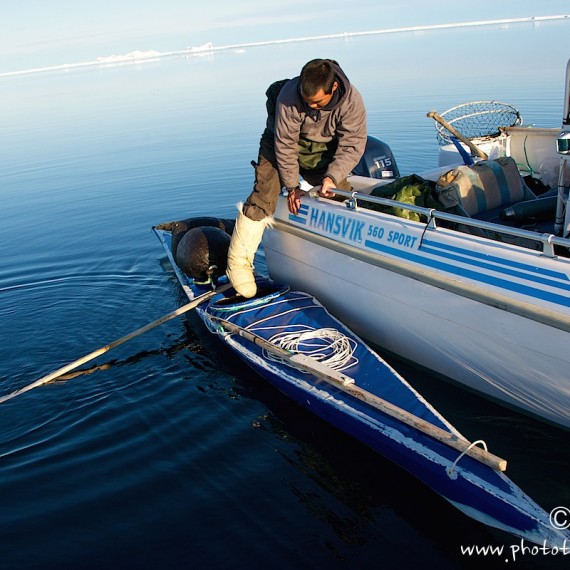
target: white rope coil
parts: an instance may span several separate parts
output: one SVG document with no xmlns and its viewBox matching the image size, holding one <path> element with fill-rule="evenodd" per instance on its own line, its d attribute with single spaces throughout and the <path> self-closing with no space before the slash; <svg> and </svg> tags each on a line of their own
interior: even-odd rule
<svg viewBox="0 0 570 570">
<path fill-rule="evenodd" d="M 353 366 L 358 360 L 353 356 L 356 346 L 356 342 L 334 328 L 323 328 L 319 329 L 307 328 L 305 330 L 294 332 L 285 332 L 274 335 L 268 341 L 293 353 L 307 355 L 334 370 L 341 371 Z M 266 352 L 264 355 L 267 359 L 275 361 L 282 361 L 277 357 Z"/>
<path fill-rule="evenodd" d="M 304 324 L 290 324 L 286 325 L 289 330 L 283 332 L 283 325 L 272 325 L 271 322 L 278 322 L 288 315 L 311 309 L 321 309 L 320 305 L 314 304 L 311 296 L 305 293 L 298 292 L 298 297 L 292 298 L 276 299 L 270 302 L 265 306 L 271 306 L 283 305 L 282 310 L 252 322 L 244 328 L 248 331 L 259 334 L 260 331 L 266 331 L 277 330 L 282 331 L 268 338 L 269 342 L 294 354 L 302 354 L 310 357 L 336 371 L 342 371 L 358 363 L 358 359 L 353 355 L 358 343 L 338 330 L 330 327 L 317 329 Z M 287 362 L 275 355 L 263 350 L 263 356 L 268 360 L 287 364 Z M 239 310 L 239 315 L 258 309 L 253 305 L 250 309 Z M 287 306 L 292 302 L 306 302 L 300 306 Z"/>
</svg>

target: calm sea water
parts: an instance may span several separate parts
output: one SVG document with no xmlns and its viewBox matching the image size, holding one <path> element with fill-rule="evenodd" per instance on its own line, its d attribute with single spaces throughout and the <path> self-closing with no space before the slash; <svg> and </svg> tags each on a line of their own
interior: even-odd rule
<svg viewBox="0 0 570 570">
<path fill-rule="evenodd" d="M 0 394 L 8 393 L 175 309 L 185 301 L 151 228 L 153 224 L 197 215 L 234 217 L 236 203 L 250 192 L 259 137 L 264 124 L 264 90 L 272 80 L 296 75 L 304 62 L 317 56 L 337 59 L 363 94 L 368 110 L 369 132 L 390 145 L 403 175 L 436 164 L 437 148 L 434 125 L 424 114 L 471 100 L 494 99 L 514 104 L 528 123 L 554 127 L 560 124 L 570 21 L 309 42 L 183 59 L 171 58 L 140 64 L 0 78 L 0 319 Z M 471 521 L 402 471 L 288 401 L 233 357 L 192 316 L 170 322 L 125 344 L 75 373 L 0 405 L 0 567 L 5 568 L 382 568 L 504 566 L 506 557 L 480 556 L 474 560 L 461 555 L 460 545 L 511 544 L 517 542 Z M 509 459 L 509 476 L 546 509 L 570 504 L 568 435 L 484 401 L 396 361 L 391 362 L 468 437 L 485 439 L 493 452 Z M 523 567 L 558 567 L 562 558 L 526 555 Z"/>
</svg>

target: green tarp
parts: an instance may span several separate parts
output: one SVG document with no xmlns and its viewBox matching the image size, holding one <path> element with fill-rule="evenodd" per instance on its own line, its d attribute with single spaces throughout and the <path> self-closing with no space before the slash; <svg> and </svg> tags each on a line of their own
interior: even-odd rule
<svg viewBox="0 0 570 570">
<path fill-rule="evenodd" d="M 376 186 L 369 195 L 386 198 L 409 204 L 431 209 L 444 210 L 445 208 L 433 197 L 432 192 L 435 188 L 435 183 L 424 179 L 414 174 L 402 177 L 388 184 Z M 424 216 L 406 209 L 396 207 L 361 201 L 360 205 L 366 208 L 377 211 L 416 221 L 427 221 Z"/>
</svg>

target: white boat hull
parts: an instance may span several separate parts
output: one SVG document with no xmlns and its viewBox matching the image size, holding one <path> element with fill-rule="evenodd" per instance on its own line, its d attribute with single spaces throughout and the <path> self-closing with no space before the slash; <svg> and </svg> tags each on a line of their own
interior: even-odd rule
<svg viewBox="0 0 570 570">
<path fill-rule="evenodd" d="M 285 202 L 281 198 L 276 215 L 276 226 L 264 235 L 264 249 L 271 277 L 313 294 L 334 314 L 361 336 L 390 351 L 502 403 L 565 428 L 570 428 L 569 332 L 570 262 L 549 259 L 537 252 L 477 238 L 443 230 L 426 230 L 426 225 L 366 210 L 351 211 L 341 204 L 306 197 L 302 216 L 289 216 Z M 475 244 L 479 250 L 479 258 L 469 255 Z"/>
</svg>

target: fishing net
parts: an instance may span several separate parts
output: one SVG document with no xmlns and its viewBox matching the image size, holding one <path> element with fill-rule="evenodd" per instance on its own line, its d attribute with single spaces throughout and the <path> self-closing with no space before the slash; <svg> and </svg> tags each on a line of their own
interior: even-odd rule
<svg viewBox="0 0 570 570">
<path fill-rule="evenodd" d="M 449 109 L 440 115 L 461 134 L 469 139 L 499 136 L 499 127 L 505 127 L 522 125 L 523 121 L 517 109 L 508 104 L 495 101 L 476 101 L 462 104 Z M 438 122 L 435 123 L 438 141 L 441 146 L 451 143 L 452 134 Z"/>
</svg>

